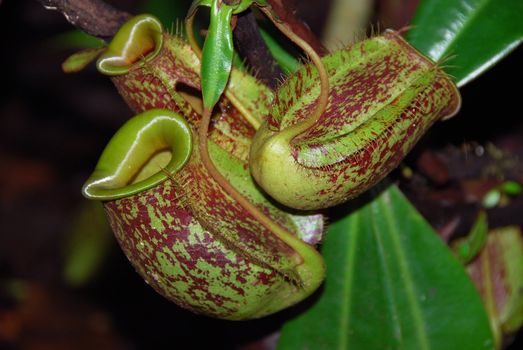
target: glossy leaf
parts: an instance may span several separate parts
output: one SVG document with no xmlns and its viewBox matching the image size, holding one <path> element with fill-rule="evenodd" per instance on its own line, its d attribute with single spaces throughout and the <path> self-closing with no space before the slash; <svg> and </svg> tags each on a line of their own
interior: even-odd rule
<svg viewBox="0 0 523 350">
<path fill-rule="evenodd" d="M 318 301 L 306 312 L 284 326 L 279 344 L 280 349 L 468 349 L 474 350 L 494 348 L 488 319 L 479 295 L 462 267 L 433 230 L 416 211 L 396 187 L 391 186 L 377 198 L 330 227 L 322 250 L 327 266 L 327 279 L 323 293 Z"/>
<path fill-rule="evenodd" d="M 462 86 L 492 66 L 514 49 L 523 41 L 523 1 L 519 0 L 424 0 L 420 3 L 412 23 L 412 29 L 407 33 L 407 37 L 411 44 L 434 60 L 440 62 L 445 66 L 448 73 L 454 77 L 458 86 Z"/>
<path fill-rule="evenodd" d="M 212 109 L 225 89 L 227 84 L 232 67 L 233 56 L 234 54 L 231 21 L 233 11 L 233 7 L 227 5 L 215 0 L 211 9 L 211 15 L 208 33 L 202 52 L 201 74 L 203 102 L 205 108 Z"/>
</svg>

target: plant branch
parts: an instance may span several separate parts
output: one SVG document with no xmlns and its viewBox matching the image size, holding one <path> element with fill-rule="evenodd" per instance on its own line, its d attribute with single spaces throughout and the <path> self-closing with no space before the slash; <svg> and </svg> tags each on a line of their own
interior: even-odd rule
<svg viewBox="0 0 523 350">
<path fill-rule="evenodd" d="M 326 70 L 317 51 L 312 48 L 307 41 L 306 41 L 294 31 L 288 27 L 287 23 L 278 21 L 273 15 L 273 13 L 267 8 L 261 8 L 261 10 L 285 36 L 304 51 L 309 57 L 317 70 L 321 88 L 318 98 L 317 104 L 315 108 L 306 119 L 295 124 L 281 131 L 280 136 L 286 135 L 285 136 L 289 142 L 296 136 L 304 132 L 317 122 L 327 107 L 330 87 Z"/>
<path fill-rule="evenodd" d="M 38 0 L 46 9 L 60 11 L 72 25 L 86 33 L 102 39 L 109 39 L 114 35 L 123 23 L 132 16 L 128 13 L 117 9 L 101 0 Z"/>
</svg>

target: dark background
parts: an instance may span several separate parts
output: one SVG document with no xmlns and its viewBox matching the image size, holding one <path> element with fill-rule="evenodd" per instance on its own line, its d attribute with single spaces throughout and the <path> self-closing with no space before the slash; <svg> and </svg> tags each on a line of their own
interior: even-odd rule
<svg viewBox="0 0 523 350">
<path fill-rule="evenodd" d="M 90 67 L 81 73 L 69 75 L 62 73 L 60 65 L 73 50 L 65 49 L 52 40 L 55 36 L 72 28 L 59 13 L 44 10 L 36 1 L 4 1 L 0 6 L 0 80 L 4 88 L 0 97 L 0 284 L 0 349 L 101 349 L 199 348 L 263 348 L 256 341 L 265 339 L 266 344 L 273 344 L 276 337 L 263 338 L 277 331 L 283 321 L 298 312 L 299 308 L 257 321 L 227 322 L 193 315 L 164 300 L 150 289 L 133 270 L 111 236 L 108 242 L 108 253 L 96 275 L 83 285 L 74 288 L 63 278 L 69 240 L 75 219 L 86 205 L 79 191 L 106 143 L 115 131 L 132 113 L 120 99 L 109 80 Z M 516 161 L 502 169 L 508 177 L 522 182 L 523 136 L 522 110 L 523 50 L 519 48 L 499 65 L 462 89 L 463 109 L 452 121 L 438 124 L 407 161 L 415 173 L 414 180 L 407 181 L 396 174 L 406 192 L 434 226 L 444 226 L 448 218 L 460 210 L 474 212 L 477 204 L 465 203 L 463 190 L 457 191 L 455 184 L 465 178 L 493 181 L 480 172 L 490 160 L 476 159 L 471 148 L 493 142 Z M 424 165 L 418 161 L 426 151 L 448 161 L 443 165 L 451 179 L 442 184 L 433 178 L 434 165 Z M 314 30 L 320 30 L 324 19 L 304 4 L 302 11 Z M 518 223 L 519 206 L 515 212 L 498 213 L 498 225 Z M 140 1 L 112 1 L 120 8 L 133 12 L 142 5 Z M 382 12 L 376 19 L 385 23 L 404 20 L 376 5 Z M 448 202 L 450 198 L 456 206 L 441 205 L 441 201 Z M 465 169 L 462 159 L 469 161 L 471 168 Z M 438 199 L 425 196 L 443 192 Z M 460 233 L 466 231 L 466 221 Z"/>
</svg>

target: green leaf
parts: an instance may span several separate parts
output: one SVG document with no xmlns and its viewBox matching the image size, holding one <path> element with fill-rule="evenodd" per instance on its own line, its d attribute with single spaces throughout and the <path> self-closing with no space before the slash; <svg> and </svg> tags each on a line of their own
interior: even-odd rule
<svg viewBox="0 0 523 350">
<path fill-rule="evenodd" d="M 233 12 L 234 14 L 238 14 L 242 12 L 247 10 L 252 4 L 253 6 L 253 1 L 251 0 L 238 0 L 236 5 L 231 4 L 229 5 L 233 6 L 234 11 Z"/>
<path fill-rule="evenodd" d="M 233 7 L 224 4 L 217 0 L 214 0 L 211 10 L 211 15 L 209 28 L 202 52 L 201 76 L 202 82 L 202 91 L 204 107 L 208 109 L 212 109 L 225 89 L 227 84 L 232 66 L 234 52 L 231 22 Z"/>
<path fill-rule="evenodd" d="M 73 73 L 78 72 L 82 70 L 90 63 L 96 59 L 106 48 L 102 46 L 102 48 L 85 49 L 74 54 L 68 57 L 62 64 L 62 68 L 65 73 Z"/>
<path fill-rule="evenodd" d="M 485 211 L 481 209 L 469 234 L 465 237 L 453 242 L 452 247 L 459 261 L 466 264 L 475 258 L 483 248 L 487 240 L 488 226 L 487 216 Z"/>
<path fill-rule="evenodd" d="M 513 181 L 506 181 L 500 186 L 500 190 L 501 190 L 505 193 L 511 195 L 517 195 L 521 194 L 523 190 L 523 186 L 517 182 Z"/>
<path fill-rule="evenodd" d="M 462 267 L 433 230 L 416 211 L 396 187 L 391 186 L 378 197 L 343 219 L 331 225 L 322 249 L 327 266 L 327 278 L 323 293 L 318 301 L 306 312 L 284 325 L 279 344 L 279 349 L 448 349 L 473 350 L 493 348 L 493 341 L 487 315 L 477 291 Z"/>
<path fill-rule="evenodd" d="M 285 49 L 264 29 L 260 28 L 260 33 L 269 50 L 276 61 L 281 67 L 285 74 L 290 74 L 298 70 L 300 64 L 298 60 Z"/>
<path fill-rule="evenodd" d="M 114 243 L 114 239 L 101 202 L 86 201 L 73 218 L 73 223 L 66 240 L 64 247 L 64 258 L 63 277 L 66 284 L 75 287 L 80 287 L 90 282 L 103 265 Z"/>
<path fill-rule="evenodd" d="M 105 45 L 103 40 L 100 39 L 87 34 L 79 30 L 71 30 L 57 35 L 51 38 L 47 41 L 47 45 L 60 50 L 67 49 L 76 49 L 95 48 L 99 48 Z"/>
<path fill-rule="evenodd" d="M 422 0 L 412 22 L 412 29 L 406 34 L 410 43 L 424 54 L 446 66 L 446 71 L 455 78 L 458 86 L 462 86 L 488 69 L 518 46 L 523 41 L 523 1 L 519 0 Z"/>
<path fill-rule="evenodd" d="M 149 13 L 155 15 L 165 27 L 169 28 L 177 19 L 183 19 L 189 8 L 189 4 L 185 1 L 159 0 L 147 0 L 143 5 L 141 13 Z"/>
</svg>

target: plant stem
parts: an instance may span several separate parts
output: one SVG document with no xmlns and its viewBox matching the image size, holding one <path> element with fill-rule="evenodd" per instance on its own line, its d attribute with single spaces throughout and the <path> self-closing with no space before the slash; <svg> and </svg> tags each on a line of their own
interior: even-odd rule
<svg viewBox="0 0 523 350">
<path fill-rule="evenodd" d="M 321 87 L 320 93 L 318 97 L 318 104 L 313 112 L 304 120 L 282 131 L 289 139 L 291 139 L 305 131 L 317 122 L 327 107 L 329 92 L 329 83 L 327 73 L 319 55 L 306 41 L 296 34 L 284 24 L 276 19 L 274 17 L 269 7 L 260 7 L 260 10 L 272 21 L 274 25 L 294 43 L 302 49 L 310 58 L 317 69 L 320 81 Z"/>
<path fill-rule="evenodd" d="M 267 0 L 270 6 L 278 18 L 282 21 L 296 34 L 308 43 L 320 56 L 324 56 L 329 53 L 327 49 L 310 29 L 309 26 L 296 15 L 298 11 L 297 0 Z M 328 4 L 333 1 L 323 1 L 321 5 L 329 7 Z"/>
<path fill-rule="evenodd" d="M 198 132 L 199 132 L 199 146 L 200 156 L 203 164 L 209 173 L 227 194 L 240 204 L 248 213 L 252 215 L 254 219 L 260 223 L 268 230 L 272 232 L 283 241 L 296 251 L 297 248 L 295 242 L 290 238 L 295 235 L 275 222 L 265 214 L 234 188 L 230 183 L 219 171 L 210 157 L 208 149 L 208 131 L 212 112 L 208 109 L 204 109 Z M 300 255 L 298 264 L 302 264 L 302 258 Z"/>
<path fill-rule="evenodd" d="M 236 98 L 235 94 L 228 89 L 226 89 L 224 93 L 225 95 L 236 109 L 237 109 L 249 124 L 256 130 L 258 129 L 261 123 L 258 119 L 251 115 L 243 106 L 240 101 Z M 188 42 L 191 47 L 201 62 L 202 56 L 202 49 L 199 47 L 198 42 L 194 34 L 193 27 L 194 22 L 195 14 L 185 19 L 185 28 Z"/>
<path fill-rule="evenodd" d="M 208 108 L 204 108 L 198 132 L 199 134 L 199 142 L 200 156 L 203 164 L 209 173 L 225 192 L 236 201 L 262 225 L 293 248 L 297 248 L 294 240 L 291 239 L 293 234 L 275 222 L 265 214 L 234 188 L 231 184 L 219 171 L 215 166 L 209 154 L 208 147 L 208 132 L 210 121 L 212 114 L 212 110 Z M 285 131 L 297 135 L 311 126 L 318 120 L 326 108 L 328 101 L 329 82 L 327 74 L 320 57 L 308 43 L 285 26 L 274 19 L 269 9 L 260 8 L 267 15 L 280 31 L 281 31 L 292 41 L 307 53 L 317 68 L 320 79 L 321 88 L 318 105 L 311 115 L 305 120 L 297 124 Z M 194 17 L 193 15 L 186 20 L 186 26 L 187 36 L 190 44 L 201 58 L 201 50 L 198 45 L 192 29 Z"/>
</svg>

